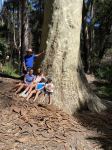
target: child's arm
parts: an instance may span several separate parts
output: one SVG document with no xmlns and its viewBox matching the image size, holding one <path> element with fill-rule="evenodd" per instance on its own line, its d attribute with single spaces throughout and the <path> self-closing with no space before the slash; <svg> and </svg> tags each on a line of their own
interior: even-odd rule
<svg viewBox="0 0 112 150">
<path fill-rule="evenodd" d="M 34 77 L 32 83 L 36 80 L 36 76 L 34 74 Z"/>
<path fill-rule="evenodd" d="M 26 74 L 24 78 L 24 83 L 26 84 L 27 83 L 26 80 Z"/>
</svg>

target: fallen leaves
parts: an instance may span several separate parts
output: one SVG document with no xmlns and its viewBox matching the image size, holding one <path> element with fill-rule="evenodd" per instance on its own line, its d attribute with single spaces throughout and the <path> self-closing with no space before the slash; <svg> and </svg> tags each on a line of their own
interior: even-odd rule
<svg viewBox="0 0 112 150">
<path fill-rule="evenodd" d="M 75 149 L 77 146 L 77 142 L 79 147 L 77 149 L 82 150 L 82 147 L 86 146 L 86 150 L 89 144 L 86 145 L 86 138 L 87 134 L 92 136 L 92 133 L 83 127 L 82 127 L 78 121 L 78 119 L 72 117 L 64 113 L 60 110 L 53 106 L 48 106 L 42 102 L 43 103 L 39 107 L 36 102 L 32 103 L 28 102 L 23 99 L 19 99 L 19 97 L 14 97 L 14 100 L 10 93 L 10 99 L 11 97 L 10 101 L 7 95 L 9 90 L 8 86 L 12 86 L 7 82 L 5 86 L 5 90 L 1 91 L 0 94 L 0 99 L 2 98 L 2 100 L 0 100 L 0 119 L 1 119 L 0 126 L 0 146 L 1 150 L 11 150 L 9 149 L 22 150 L 24 149 L 29 150 L 40 150 L 44 149 L 51 150 L 68 150 Z M 8 91 L 5 93 L 6 89 Z M 4 104 L 7 103 L 6 105 Z"/>
</svg>

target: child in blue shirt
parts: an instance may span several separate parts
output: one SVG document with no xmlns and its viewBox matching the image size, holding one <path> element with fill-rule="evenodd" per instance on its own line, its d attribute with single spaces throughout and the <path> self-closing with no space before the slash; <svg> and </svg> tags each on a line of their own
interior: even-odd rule
<svg viewBox="0 0 112 150">
<path fill-rule="evenodd" d="M 28 86 L 35 80 L 35 76 L 33 74 L 33 69 L 30 69 L 28 73 L 26 74 L 24 78 L 24 82 L 20 84 L 19 88 L 18 89 L 15 93 L 16 94 L 18 94 L 22 89 L 27 87 Z"/>
<path fill-rule="evenodd" d="M 42 78 L 40 82 L 38 83 L 37 84 L 35 88 L 28 96 L 26 100 L 28 101 L 32 96 L 33 94 L 37 94 L 36 95 L 34 99 L 35 102 L 41 92 L 44 90 L 46 80 L 44 79 L 46 78 Z"/>
<path fill-rule="evenodd" d="M 19 96 L 23 97 L 27 97 L 35 87 L 37 84 L 38 83 L 40 82 L 42 78 L 45 78 L 44 74 L 40 68 L 37 70 L 37 77 L 36 75 L 34 82 L 33 80 L 32 84 L 30 84 L 22 93 L 21 92 Z"/>
</svg>

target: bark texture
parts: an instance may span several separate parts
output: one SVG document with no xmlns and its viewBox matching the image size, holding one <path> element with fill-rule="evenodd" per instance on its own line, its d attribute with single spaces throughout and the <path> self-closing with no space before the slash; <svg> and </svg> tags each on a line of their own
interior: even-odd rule
<svg viewBox="0 0 112 150">
<path fill-rule="evenodd" d="M 25 52 L 29 47 L 30 40 L 29 39 L 30 36 L 29 27 L 28 12 L 28 4 L 27 0 L 20 0 L 21 14 L 21 26 L 20 24 L 21 28 L 21 34 L 20 32 L 21 40 L 21 44 L 20 42 L 21 46 L 20 56 L 21 62 L 21 67 L 23 63 L 23 57 L 25 53 Z"/>
<path fill-rule="evenodd" d="M 29 45 L 29 27 L 28 12 L 28 4 L 27 0 L 22 0 L 20 1 L 21 7 L 21 39 L 22 43 L 21 41 L 21 46 L 23 50 L 24 51 L 28 49 Z"/>
<path fill-rule="evenodd" d="M 41 48 L 46 50 L 46 55 L 44 61 L 44 67 L 48 72 L 49 76 L 51 76 L 53 80 L 55 87 L 55 91 L 53 97 L 53 104 L 57 106 L 67 112 L 71 114 L 72 114 L 79 110 L 83 107 L 85 108 L 87 105 L 90 110 L 100 112 L 101 110 L 105 110 L 106 108 L 101 102 L 101 101 L 98 97 L 94 95 L 88 86 L 83 70 L 80 55 L 80 34 L 81 26 L 82 14 L 82 10 L 83 0 L 49 0 L 51 1 L 46 1 L 45 10 L 45 16 L 43 28 L 43 33 L 42 37 L 43 39 L 41 44 L 42 44 Z"/>
</svg>

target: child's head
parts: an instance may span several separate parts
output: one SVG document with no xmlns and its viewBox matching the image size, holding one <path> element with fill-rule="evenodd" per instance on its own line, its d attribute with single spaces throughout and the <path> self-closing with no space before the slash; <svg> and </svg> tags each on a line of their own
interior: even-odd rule
<svg viewBox="0 0 112 150">
<path fill-rule="evenodd" d="M 51 83 L 52 81 L 51 77 L 50 79 L 49 77 L 47 80 L 47 83 Z"/>
<path fill-rule="evenodd" d="M 44 73 L 42 69 L 40 68 L 38 68 L 37 72 L 37 76 L 40 75 L 38 76 L 44 75 Z"/>
<path fill-rule="evenodd" d="M 32 75 L 34 71 L 32 70 L 34 69 L 30 69 L 29 71 L 29 75 Z"/>
<path fill-rule="evenodd" d="M 43 77 L 40 82 L 44 82 L 45 84 L 46 80 L 45 77 L 44 79 Z"/>
<path fill-rule="evenodd" d="M 42 72 L 41 68 L 38 68 L 37 70 L 37 74 L 40 74 Z"/>
</svg>

